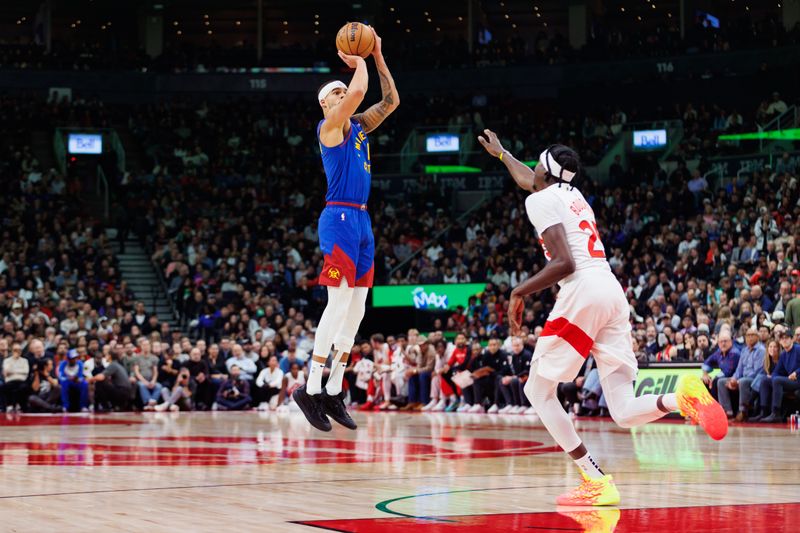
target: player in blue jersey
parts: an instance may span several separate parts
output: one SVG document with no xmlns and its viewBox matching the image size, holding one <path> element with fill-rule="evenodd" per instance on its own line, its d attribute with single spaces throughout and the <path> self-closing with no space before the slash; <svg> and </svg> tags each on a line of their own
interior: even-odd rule
<svg viewBox="0 0 800 533">
<path fill-rule="evenodd" d="M 316 129 L 328 186 L 325 207 L 319 219 L 320 247 L 324 255 L 324 264 L 318 281 L 328 287 L 328 302 L 318 325 L 307 384 L 294 391 L 293 397 L 311 424 L 319 430 L 331 431 L 329 417 L 352 430 L 357 426 L 347 412 L 343 398 L 342 381 L 357 331 L 364 314 L 368 290 L 373 284 L 374 262 L 374 238 L 367 208 L 371 182 L 371 167 L 368 134 L 381 124 L 399 105 L 399 94 L 382 54 L 381 40 L 376 34 L 373 55 L 380 79 L 382 100 L 361 113 L 355 114 L 363 100 L 368 86 L 368 72 L 365 60 L 359 56 L 338 53 L 343 62 L 355 71 L 349 86 L 337 80 L 324 84 L 317 93 L 324 117 Z M 332 345 L 335 353 L 324 391 L 320 382 Z"/>
</svg>

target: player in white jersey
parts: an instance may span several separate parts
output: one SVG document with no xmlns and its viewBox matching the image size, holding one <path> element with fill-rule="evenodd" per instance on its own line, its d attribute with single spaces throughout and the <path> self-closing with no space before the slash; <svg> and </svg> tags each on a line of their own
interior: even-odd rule
<svg viewBox="0 0 800 533">
<path fill-rule="evenodd" d="M 564 505 L 614 505 L 620 501 L 619 494 L 610 475 L 605 475 L 586 449 L 556 395 L 558 383 L 574 380 L 588 354 L 594 355 L 611 416 L 622 427 L 635 427 L 658 419 L 677 409 L 704 427 L 711 437 L 720 440 L 727 432 L 727 417 L 697 376 L 681 379 L 676 394 L 634 396 L 633 384 L 637 373 L 637 363 L 632 347 L 629 306 L 622 288 L 609 267 L 592 208 L 574 184 L 581 167 L 577 153 L 564 145 L 554 145 L 544 149 L 534 170 L 518 161 L 505 149 L 492 131 L 486 130 L 479 140 L 486 150 L 504 163 L 519 186 L 532 193 L 526 200 L 526 212 L 538 235 L 548 262 L 542 270 L 513 289 L 509 305 L 509 318 L 513 335 L 519 335 L 524 307 L 524 297 L 557 284 L 561 287 L 556 301 L 536 345 L 525 393 L 545 426 L 559 445 L 579 465 L 584 482 L 576 489 L 560 496 L 557 501 Z"/>
</svg>

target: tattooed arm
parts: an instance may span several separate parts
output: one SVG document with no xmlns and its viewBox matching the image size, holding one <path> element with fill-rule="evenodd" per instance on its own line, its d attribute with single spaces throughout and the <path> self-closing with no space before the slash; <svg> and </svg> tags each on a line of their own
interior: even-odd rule
<svg viewBox="0 0 800 533">
<path fill-rule="evenodd" d="M 379 75 L 382 93 L 382 100 L 376 104 L 370 107 L 362 113 L 354 115 L 353 118 L 358 121 L 367 133 L 369 133 L 377 128 L 399 105 L 399 96 L 394 81 L 383 57 L 381 47 L 381 39 L 375 32 L 375 45 L 372 53 Z"/>
</svg>

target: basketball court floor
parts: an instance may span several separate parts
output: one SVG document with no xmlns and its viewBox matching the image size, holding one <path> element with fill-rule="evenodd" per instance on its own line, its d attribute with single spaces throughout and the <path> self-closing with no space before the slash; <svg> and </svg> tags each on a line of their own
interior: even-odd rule
<svg viewBox="0 0 800 533">
<path fill-rule="evenodd" d="M 795 531 L 800 508 L 800 436 L 786 425 L 733 427 L 724 441 L 714 442 L 698 429 L 679 421 L 652 424 L 635 430 L 620 429 L 609 420 L 579 420 L 575 422 L 600 466 L 614 475 L 623 499 L 619 507 L 599 511 L 555 507 L 555 496 L 579 483 L 579 473 L 541 426 L 528 417 L 508 415 L 357 413 L 357 432 L 338 427 L 326 435 L 310 428 L 301 414 L 218 412 L 48 416 L 2 414 L 0 434 L 0 531 L 245 532 L 315 531 L 376 532 L 641 531 Z"/>
</svg>

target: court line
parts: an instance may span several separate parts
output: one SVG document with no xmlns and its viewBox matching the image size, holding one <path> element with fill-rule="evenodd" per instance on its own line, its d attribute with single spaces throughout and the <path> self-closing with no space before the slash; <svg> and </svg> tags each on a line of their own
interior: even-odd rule
<svg viewBox="0 0 800 533">
<path fill-rule="evenodd" d="M 384 481 L 407 481 L 427 479 L 442 479 L 436 476 L 420 476 L 403 478 L 394 477 L 318 480 L 313 479 L 307 480 L 267 482 L 235 483 L 196 485 L 118 489 L 112 489 L 85 491 L 63 492 L 27 494 L 0 496 L 0 500 L 5 499 L 26 498 L 77 495 L 117 493 L 148 491 L 161 491 L 195 489 L 277 485 L 333 483 L 369 482 Z M 496 477 L 507 477 L 507 474 L 477 474 L 464 476 L 450 476 L 446 479 L 456 479 Z M 548 475 L 562 477 L 561 474 L 548 474 Z"/>
<path fill-rule="evenodd" d="M 287 523 L 315 528 L 327 531 L 331 531 L 339 533 L 352 533 L 351 531 L 340 529 L 334 528 L 329 526 L 325 526 L 317 524 L 309 523 L 301 521 L 288 521 Z"/>
<path fill-rule="evenodd" d="M 382 512 L 404 518 L 440 522 L 447 522 L 451 523 L 455 521 L 445 519 L 446 515 L 442 517 L 422 516 L 412 515 L 389 509 L 389 505 L 396 502 L 404 500 L 420 498 L 431 496 L 455 494 L 475 492 L 483 492 L 503 490 L 511 490 L 535 488 L 551 488 L 563 486 L 562 484 L 556 485 L 544 485 L 540 484 L 535 486 L 503 487 L 447 491 L 432 493 L 410 495 L 386 500 L 379 502 L 375 505 L 376 509 Z M 690 483 L 675 482 L 667 483 L 630 483 L 620 484 L 620 486 L 639 486 L 666 485 L 696 486 L 703 485 L 740 485 L 740 483 L 726 482 L 712 482 Z M 780 483 L 756 482 L 754 483 L 746 483 L 746 485 L 789 486 L 800 486 L 800 483 Z M 733 504 L 736 505 L 762 505 L 761 504 L 753 504 Z M 451 515 L 454 516 L 479 516 L 477 515 Z"/>
<path fill-rule="evenodd" d="M 331 483 L 375 482 L 380 481 L 407 481 L 431 479 L 436 480 L 442 480 L 441 476 L 430 476 L 398 477 L 394 476 L 389 477 L 356 478 L 324 480 L 311 479 L 307 480 L 240 483 L 222 483 L 218 484 L 152 487 L 64 492 L 6 495 L 0 496 L 0 500 L 59 496 L 137 492 L 146 492 L 216 488 L 258 486 Z M 446 480 L 497 477 L 509 477 L 509 474 L 474 474 L 476 475 L 446 476 Z M 686 483 L 675 482 L 670 485 L 740 485 L 741 483 L 718 482 Z M 746 485 L 793 486 L 798 486 L 800 483 L 783 483 L 753 482 Z M 510 477 L 529 477 L 534 476 L 563 478 L 563 474 L 518 474 Z M 557 485 L 537 485 L 530 487 L 506 487 L 502 490 L 512 490 L 518 488 L 546 488 L 563 487 L 562 483 Z M 615 475 L 636 475 L 646 473 L 641 471 L 633 472 L 616 472 Z M 665 471 L 647 471 L 648 474 L 667 474 L 677 472 L 673 470 Z M 738 470 L 726 470 L 725 473 L 752 472 L 751 468 Z M 763 469 L 761 473 L 780 471 L 784 473 L 785 469 Z M 656 483 L 627 483 L 623 486 L 641 485 L 646 486 Z M 470 489 L 467 491 L 492 490 L 501 490 L 497 488 L 487 489 Z M 678 473 L 691 471 L 677 471 Z"/>
</svg>

